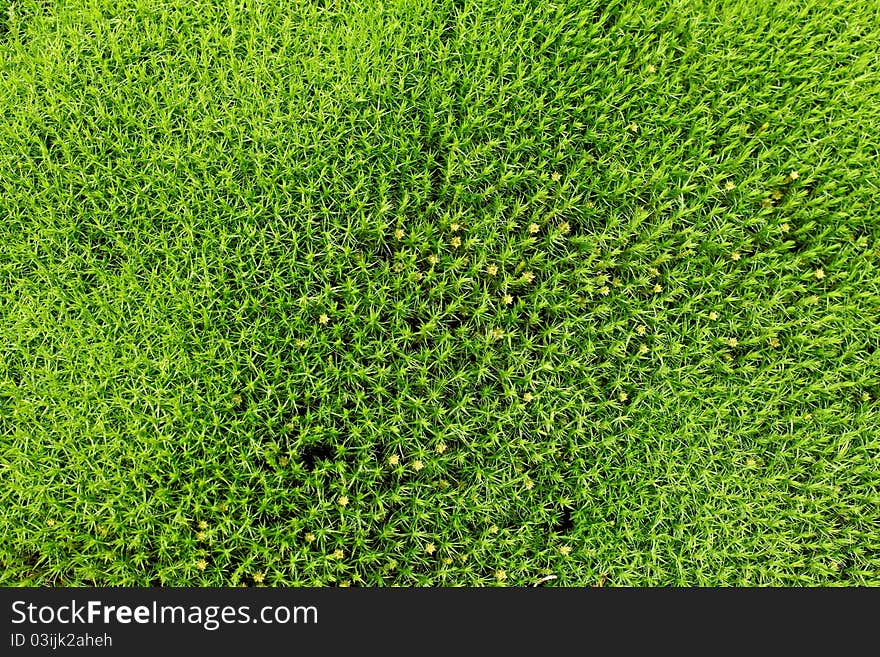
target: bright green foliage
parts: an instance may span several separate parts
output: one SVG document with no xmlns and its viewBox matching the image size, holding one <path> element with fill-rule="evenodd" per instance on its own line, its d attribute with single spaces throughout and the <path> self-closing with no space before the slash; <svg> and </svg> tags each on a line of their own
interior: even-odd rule
<svg viewBox="0 0 880 657">
<path fill-rule="evenodd" d="M 737 2 L 456 0 L 2 0 L 0 21 L 0 584 L 523 585 L 555 573 L 553 585 L 880 584 L 880 26 L 877 2 L 741 0 Z"/>
</svg>

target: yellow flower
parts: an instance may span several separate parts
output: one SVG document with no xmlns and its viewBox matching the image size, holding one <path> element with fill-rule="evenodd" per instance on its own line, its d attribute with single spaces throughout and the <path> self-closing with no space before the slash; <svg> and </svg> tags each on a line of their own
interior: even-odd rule
<svg viewBox="0 0 880 657">
<path fill-rule="evenodd" d="M 654 65 L 650 64 L 647 67 L 647 72 L 652 74 L 656 72 L 656 68 Z"/>
<path fill-rule="evenodd" d="M 437 255 L 433 254 L 428 257 L 428 261 L 431 265 L 435 265 L 439 262 L 439 258 Z"/>
<path fill-rule="evenodd" d="M 789 178 L 792 180 L 797 180 L 799 176 L 799 172 L 796 170 L 794 170 L 789 173 Z"/>
<path fill-rule="evenodd" d="M 402 240 L 405 235 L 405 231 L 403 229 L 400 228 L 396 229 L 394 234 L 396 239 L 400 240 L 401 238 Z"/>
<path fill-rule="evenodd" d="M 708 316 L 710 320 L 714 321 L 718 319 L 718 313 L 714 311 L 711 311 Z"/>
<path fill-rule="evenodd" d="M 618 397 L 621 402 L 625 402 L 628 398 L 628 394 L 625 392 L 621 391 L 618 396 Z"/>
<path fill-rule="evenodd" d="M 636 329 L 636 331 L 638 335 L 643 336 L 646 334 L 647 328 L 643 325 L 639 325 Z"/>
<path fill-rule="evenodd" d="M 564 222 L 559 225 L 559 229 L 560 233 L 564 235 L 569 233 L 570 231 L 570 225 L 568 222 Z"/>
<path fill-rule="evenodd" d="M 428 543 L 425 547 L 425 552 L 430 555 L 434 553 L 436 548 L 434 544 L 432 543 Z"/>
<path fill-rule="evenodd" d="M 198 523 L 198 528 L 201 530 L 206 530 L 208 526 L 207 522 L 204 520 L 200 520 Z"/>
<path fill-rule="evenodd" d="M 264 580 L 264 573 L 260 571 L 256 571 L 252 576 L 252 580 L 253 579 L 255 583 L 262 583 Z"/>
<path fill-rule="evenodd" d="M 490 337 L 493 339 L 501 339 L 504 335 L 504 334 L 503 330 L 499 328 L 494 328 L 490 333 Z"/>
<path fill-rule="evenodd" d="M 552 173 L 551 177 L 554 182 L 558 182 L 561 178 L 561 174 L 557 171 Z"/>
<path fill-rule="evenodd" d="M 349 498 L 347 496 L 343 495 L 339 497 L 337 501 L 340 506 L 347 506 L 349 502 Z"/>
<path fill-rule="evenodd" d="M 435 451 L 439 454 L 443 454 L 447 449 L 447 445 L 442 441 L 435 446 Z"/>
<path fill-rule="evenodd" d="M 730 191 L 734 189 L 735 185 L 733 181 L 727 181 L 724 186 L 725 191 Z"/>
<path fill-rule="evenodd" d="M 415 471 L 419 471 L 423 469 L 424 465 L 422 461 L 421 460 L 417 460 L 413 462 L 412 466 Z"/>
<path fill-rule="evenodd" d="M 305 540 L 310 543 L 314 541 L 316 538 L 314 534 L 310 532 L 305 534 Z"/>
<path fill-rule="evenodd" d="M 738 345 L 738 341 L 736 337 L 732 337 L 727 340 L 727 344 L 731 347 L 735 347 Z"/>
<path fill-rule="evenodd" d="M 391 466 L 395 466 L 398 465 L 399 461 L 399 455 L 395 454 L 393 454 L 388 458 L 388 462 Z"/>
<path fill-rule="evenodd" d="M 653 288 L 652 289 L 654 293 L 660 293 L 663 291 L 663 287 L 659 284 L 655 284 Z"/>
<path fill-rule="evenodd" d="M 330 319 L 328 315 L 324 313 L 322 313 L 319 317 L 319 321 L 322 325 L 326 325 L 329 321 L 329 319 Z"/>
<path fill-rule="evenodd" d="M 649 349 L 646 345 L 642 344 L 639 348 L 639 353 L 644 355 L 648 353 Z"/>
<path fill-rule="evenodd" d="M 775 337 L 770 339 L 770 346 L 774 348 L 776 348 L 780 346 L 780 341 Z"/>
<path fill-rule="evenodd" d="M 817 268 L 814 273 L 814 275 L 817 280 L 821 280 L 825 278 L 825 273 L 823 269 L 821 268 Z"/>
<path fill-rule="evenodd" d="M 790 229 L 790 225 L 787 223 L 783 223 L 780 228 L 784 232 L 788 232 Z"/>
<path fill-rule="evenodd" d="M 498 266 L 494 264 L 491 264 L 487 266 L 486 270 L 489 275 L 493 276 L 497 274 L 498 272 Z"/>
<path fill-rule="evenodd" d="M 604 296 L 608 296 L 610 293 L 610 288 L 606 285 L 604 286 L 603 286 L 599 289 L 599 293 L 603 295 Z"/>
<path fill-rule="evenodd" d="M 737 252 L 735 252 L 731 254 L 731 259 L 735 261 L 739 261 L 741 257 L 741 255 Z"/>
<path fill-rule="evenodd" d="M 564 556 L 568 556 L 571 552 L 571 547 L 567 545 L 563 545 L 558 548 L 558 551 Z"/>
<path fill-rule="evenodd" d="M 533 281 L 535 277 L 534 274 L 530 271 L 525 271 L 522 275 L 523 280 L 524 280 L 528 283 L 534 282 Z"/>
<path fill-rule="evenodd" d="M 506 305 L 510 305 L 513 303 L 513 299 L 512 295 L 508 294 L 504 294 L 503 300 Z"/>
<path fill-rule="evenodd" d="M 196 535 L 196 539 L 201 542 L 206 540 L 207 536 L 205 532 L 201 531 L 198 531 Z"/>
<path fill-rule="evenodd" d="M 757 467 L 757 463 L 756 459 L 749 457 L 746 462 L 746 466 L 751 469 Z"/>
<path fill-rule="evenodd" d="M 534 487 L 534 483 L 530 478 L 526 478 L 524 484 L 525 489 L 528 490 L 532 490 Z"/>
<path fill-rule="evenodd" d="M 450 230 L 453 232 L 457 232 L 460 230 L 460 226 L 458 223 L 454 223 L 450 225 Z"/>
<path fill-rule="evenodd" d="M 451 245 L 456 248 L 457 248 L 461 246 L 461 238 L 457 236 L 454 236 L 451 241 Z"/>
<path fill-rule="evenodd" d="M 204 571 L 208 565 L 206 560 L 202 559 L 201 559 L 196 562 L 196 566 L 200 571 Z"/>
<path fill-rule="evenodd" d="M 639 126 L 634 122 L 628 126 L 628 130 L 634 133 L 638 131 L 639 130 Z"/>
<path fill-rule="evenodd" d="M 333 552 L 332 556 L 337 559 L 341 559 L 345 556 L 344 555 L 343 551 L 341 549 L 337 549 Z"/>
<path fill-rule="evenodd" d="M 529 224 L 528 228 L 528 232 L 532 234 L 539 232 L 540 228 L 538 224 L 533 222 Z"/>
<path fill-rule="evenodd" d="M 531 402 L 534 398 L 532 393 L 530 392 L 525 392 L 523 395 L 523 401 L 527 403 Z"/>
<path fill-rule="evenodd" d="M 505 571 L 500 569 L 496 571 L 495 576 L 496 580 L 501 581 L 507 580 L 507 576 Z"/>
</svg>

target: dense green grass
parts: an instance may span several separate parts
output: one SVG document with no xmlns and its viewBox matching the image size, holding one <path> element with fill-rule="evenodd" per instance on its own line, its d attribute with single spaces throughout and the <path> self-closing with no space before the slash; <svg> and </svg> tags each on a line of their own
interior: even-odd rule
<svg viewBox="0 0 880 657">
<path fill-rule="evenodd" d="M 0 584 L 522 585 L 555 573 L 554 585 L 769 584 L 880 584 L 880 166 L 880 6 L 875 2 L 741 2 L 354 0 L 3 0 L 0 16 Z"/>
</svg>

